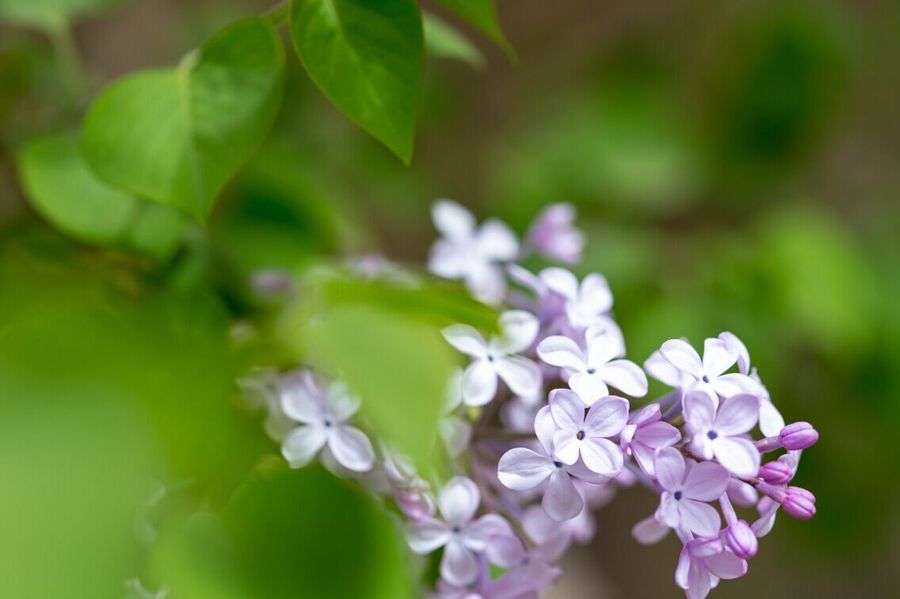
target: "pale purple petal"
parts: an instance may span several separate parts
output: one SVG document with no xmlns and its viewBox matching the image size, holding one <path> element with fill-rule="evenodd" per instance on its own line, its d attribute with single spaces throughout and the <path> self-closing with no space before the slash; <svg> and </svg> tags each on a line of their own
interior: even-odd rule
<svg viewBox="0 0 900 599">
<path fill-rule="evenodd" d="M 691 531 L 700 536 L 709 537 L 718 534 L 720 527 L 721 520 L 718 512 L 709 504 L 693 500 L 694 499 L 683 498 L 678 504 L 678 508 L 681 518 L 681 523 Z"/>
<path fill-rule="evenodd" d="M 464 419 L 458 416 L 446 416 L 439 422 L 439 431 L 449 454 L 454 457 L 459 456 L 469 445 L 472 435 L 472 425 Z"/>
<path fill-rule="evenodd" d="M 486 342 L 479 332 L 471 326 L 462 324 L 455 324 L 444 328 L 442 334 L 449 344 L 461 352 L 476 358 L 482 358 L 486 356 Z"/>
<path fill-rule="evenodd" d="M 326 386 L 325 391 L 325 411 L 331 416 L 333 420 L 339 423 L 343 423 L 350 418 L 359 410 L 361 403 L 359 398 L 355 395 L 351 394 L 346 384 L 340 381 L 333 381 Z"/>
<path fill-rule="evenodd" d="M 689 429 L 693 431 L 702 431 L 711 428 L 715 420 L 716 412 L 716 404 L 706 391 L 697 389 L 687 393 L 683 400 L 685 421 Z"/>
<path fill-rule="evenodd" d="M 638 428 L 635 434 L 635 439 L 641 443 L 651 448 L 660 448 L 672 445 L 679 441 L 681 437 L 679 430 L 670 424 L 661 421 L 657 421 Z"/>
<path fill-rule="evenodd" d="M 570 300 L 575 300 L 578 296 L 578 281 L 574 274 L 565 269 L 557 267 L 551 267 L 543 270 L 538 274 L 550 290 Z"/>
<path fill-rule="evenodd" d="M 452 584 L 460 586 L 465 586 L 474 582 L 478 575 L 478 566 L 474 554 L 465 546 L 461 540 L 452 539 L 445 547 L 440 566 L 440 570 L 442 577 Z"/>
<path fill-rule="evenodd" d="M 751 524 L 751 528 L 756 535 L 761 538 L 767 535 L 773 528 L 779 504 L 767 497 L 763 497 L 759 502 L 757 508 L 760 514 L 760 518 Z"/>
<path fill-rule="evenodd" d="M 557 521 L 565 521 L 576 517 L 583 508 L 583 500 L 567 473 L 560 469 L 554 469 L 543 497 L 542 505 L 548 516 Z"/>
<path fill-rule="evenodd" d="M 758 420 L 760 407 L 760 399 L 756 396 L 748 394 L 739 394 L 726 399 L 720 403 L 715 419 L 714 429 L 721 435 L 733 436 L 745 433 L 752 429 Z"/>
<path fill-rule="evenodd" d="M 551 413 L 554 421 L 559 429 L 572 432 L 573 434 L 582 429 L 584 425 L 585 415 L 584 405 L 581 399 L 573 391 L 562 389 L 557 389 L 550 392 L 549 403 Z"/>
<path fill-rule="evenodd" d="M 720 437 L 713 442 L 713 451 L 716 458 L 725 468 L 735 475 L 742 478 L 753 478 L 757 473 L 760 466 L 760 455 L 754 444 L 747 439 L 732 437 Z"/>
<path fill-rule="evenodd" d="M 551 415 L 549 406 L 543 406 L 536 414 L 534 418 L 534 430 L 539 442 L 540 442 L 549 457 L 553 453 L 553 436 L 556 430 L 556 426 Z"/>
<path fill-rule="evenodd" d="M 688 599 L 705 599 L 708 595 L 711 588 L 711 580 L 708 572 L 698 560 L 692 559 L 690 562 L 690 567 L 688 573 L 688 580 L 687 595 Z"/>
<path fill-rule="evenodd" d="M 374 462 L 374 451 L 371 443 L 366 435 L 358 429 L 348 426 L 340 426 L 335 428 L 328 440 L 328 445 L 336 460 L 347 469 L 357 472 L 365 472 L 372 469 Z"/>
<path fill-rule="evenodd" d="M 673 498 L 672 493 L 666 491 L 661 494 L 660 503 L 655 513 L 654 517 L 661 523 L 670 528 L 677 528 L 681 521 L 681 517 L 678 508 L 679 502 Z"/>
<path fill-rule="evenodd" d="M 463 400 L 466 405 L 473 406 L 480 406 L 488 403 L 496 396 L 497 386 L 497 374 L 492 364 L 486 360 L 476 360 L 466 368 L 463 377 Z"/>
<path fill-rule="evenodd" d="M 470 521 L 474 515 L 480 503 L 480 493 L 475 483 L 468 478 L 457 476 L 450 480 L 441 491 L 438 500 L 439 507 L 442 515 L 447 522 L 453 525 L 462 525 Z"/>
<path fill-rule="evenodd" d="M 656 476 L 655 469 L 655 448 L 652 448 L 639 442 L 634 442 L 631 446 L 632 455 L 640 468 L 648 475 L 654 477 Z"/>
<path fill-rule="evenodd" d="M 742 341 L 735 335 L 729 332 L 721 332 L 718 337 L 736 353 L 737 357 L 737 363 L 740 373 L 746 375 L 750 373 L 750 359 L 748 350 Z"/>
<path fill-rule="evenodd" d="M 655 461 L 655 467 L 657 478 L 659 483 L 665 490 L 673 492 L 681 490 L 685 476 L 685 471 L 686 465 L 683 457 L 678 450 L 671 447 L 658 450 Z"/>
<path fill-rule="evenodd" d="M 568 385 L 578 396 L 581 400 L 584 406 L 592 406 L 599 398 L 609 395 L 609 390 L 598 373 L 590 374 L 586 372 L 579 372 L 568 378 Z"/>
<path fill-rule="evenodd" d="M 730 397 L 739 393 L 747 393 L 760 394 L 760 385 L 748 376 L 737 373 L 731 373 L 722 375 L 713 380 L 711 386 L 718 394 L 724 397 Z"/>
<path fill-rule="evenodd" d="M 700 380 L 703 375 L 703 366 L 700 357 L 694 348 L 684 341 L 679 339 L 674 339 L 665 342 L 661 347 L 660 351 L 665 359 L 680 370 Z"/>
<path fill-rule="evenodd" d="M 433 519 L 427 519 L 420 521 L 411 523 L 408 525 L 406 534 L 408 543 L 413 552 L 420 554 L 426 554 L 432 552 L 446 544 L 451 539 L 451 534 L 450 527 L 443 522 Z"/>
<path fill-rule="evenodd" d="M 292 385 L 284 390 L 281 395 L 281 407 L 283 412 L 292 420 L 306 424 L 321 423 L 324 417 L 324 407 L 321 401 L 313 396 L 306 388 Z"/>
<path fill-rule="evenodd" d="M 474 243 L 479 254 L 492 261 L 498 261 L 505 262 L 513 260 L 518 255 L 518 242 L 512 230 L 504 223 L 496 219 L 489 219 L 484 222 L 476 233 Z"/>
<path fill-rule="evenodd" d="M 759 498 L 758 494 L 755 488 L 750 484 L 735 478 L 730 478 L 727 488 L 728 496 L 733 503 L 742 507 L 750 507 L 755 506 Z"/>
<path fill-rule="evenodd" d="M 625 399 L 613 396 L 606 396 L 595 403 L 590 407 L 584 420 L 584 426 L 588 437 L 610 437 L 620 433 L 627 423 L 629 408 L 629 403 Z"/>
<path fill-rule="evenodd" d="M 590 307 L 592 313 L 603 313 L 607 312 L 612 308 L 613 302 L 613 297 L 607 281 L 601 274 L 593 273 L 586 276 L 581 284 L 579 296 L 579 304 Z"/>
<path fill-rule="evenodd" d="M 503 299 L 506 292 L 506 284 L 502 268 L 492 263 L 476 260 L 470 260 L 467 267 L 464 277 L 467 289 L 475 298 L 484 303 L 493 306 L 499 304 Z"/>
<path fill-rule="evenodd" d="M 565 464 L 570 465 L 575 464 L 578 460 L 581 442 L 576 437 L 576 433 L 571 431 L 557 430 L 553 437 L 554 451 L 554 457 Z"/>
<path fill-rule="evenodd" d="M 495 360 L 496 371 L 512 392 L 523 397 L 532 397 L 540 390 L 542 379 L 540 368 L 536 363 L 526 358 L 518 356 L 503 357 Z"/>
<path fill-rule="evenodd" d="M 500 345 L 509 353 L 519 353 L 529 348 L 537 335 L 539 327 L 539 322 L 536 316 L 524 310 L 511 310 L 502 313 L 499 319 L 500 330 L 502 335 Z"/>
<path fill-rule="evenodd" d="M 682 370 L 678 368 L 666 359 L 660 351 L 655 351 L 644 363 L 644 368 L 651 376 L 665 384 L 672 387 L 680 387 L 683 385 L 685 376 Z"/>
<path fill-rule="evenodd" d="M 587 329 L 585 334 L 588 360 L 588 364 L 593 367 L 598 368 L 604 365 L 614 359 L 623 356 L 625 352 L 624 342 L 621 337 L 621 331 L 616 327 L 611 329 L 603 326 L 595 326 Z"/>
<path fill-rule="evenodd" d="M 580 452 L 583 460 L 588 469 L 603 476 L 614 477 L 622 470 L 623 464 L 623 456 L 621 450 L 617 445 L 606 439 L 600 438 L 588 437 L 581 442 Z"/>
<path fill-rule="evenodd" d="M 326 429 L 317 425 L 309 425 L 307 426 L 300 426 L 292 430 L 285 438 L 282 445 L 282 454 L 291 466 L 297 468 L 308 464 L 328 440 L 328 433 Z"/>
<path fill-rule="evenodd" d="M 688 590 L 688 581 L 691 562 L 691 557 L 687 547 L 685 545 L 680 552 L 675 574 L 675 580 L 677 585 L 684 590 Z"/>
<path fill-rule="evenodd" d="M 469 523 L 462 527 L 462 535 L 465 545 L 470 549 L 474 551 L 483 551 L 486 545 L 492 537 L 500 535 L 514 535 L 513 531 L 509 523 L 502 517 L 496 514 L 487 514 Z"/>
<path fill-rule="evenodd" d="M 769 437 L 777 436 L 785 425 L 785 421 L 781 414 L 771 401 L 764 400 L 760 402 L 759 425 L 760 430 L 764 436 Z"/>
<path fill-rule="evenodd" d="M 498 465 L 498 477 L 501 483 L 508 488 L 518 491 L 523 491 L 531 489 L 542 483 L 555 469 L 552 459 L 544 455 L 539 454 L 527 448 L 520 447 L 511 449 L 500 458 Z"/>
<path fill-rule="evenodd" d="M 712 376 L 717 376 L 723 373 L 731 367 L 737 361 L 737 352 L 722 340 L 717 338 L 707 338 L 704 344 L 703 367 L 705 374 Z"/>
<path fill-rule="evenodd" d="M 728 580 L 741 577 L 747 573 L 747 562 L 728 551 L 723 551 L 714 555 L 704 558 L 704 563 L 708 570 L 714 575 L 722 579 Z"/>
<path fill-rule="evenodd" d="M 655 516 L 650 516 L 636 523 L 632 529 L 632 536 L 639 542 L 643 544 L 653 544 L 659 542 L 666 536 L 669 531 L 669 527 L 661 525 L 657 520 Z"/>
<path fill-rule="evenodd" d="M 712 501 L 718 499 L 725 491 L 730 477 L 727 471 L 720 465 L 712 462 L 703 462 L 696 465 L 689 471 L 684 480 L 683 492 L 685 497 L 701 501 Z"/>
<path fill-rule="evenodd" d="M 537 345 L 537 353 L 541 360 L 553 366 L 570 368 L 576 370 L 582 370 L 586 369 L 586 365 L 585 358 L 582 351 L 574 341 L 568 337 L 558 335 L 545 338 Z"/>
<path fill-rule="evenodd" d="M 475 219 L 471 212 L 459 204 L 451 200 L 442 199 L 435 202 L 432 207 L 432 219 L 436 228 L 444 237 L 457 242 L 467 242 L 472 235 L 475 227 Z"/>
<path fill-rule="evenodd" d="M 490 562 L 505 568 L 509 568 L 520 565 L 520 563 L 526 556 L 526 550 L 521 540 L 514 535 L 498 535 L 490 540 L 486 545 L 486 554 Z"/>
<path fill-rule="evenodd" d="M 451 279 L 457 279 L 463 276 L 468 267 L 468 262 L 467 257 L 464 252 L 460 251 L 459 247 L 444 239 L 438 239 L 432 245 L 429 251 L 428 263 L 427 266 L 429 271 L 440 277 Z"/>
<path fill-rule="evenodd" d="M 598 373 L 607 384 L 625 393 L 634 397 L 641 397 L 647 394 L 648 388 L 648 382 L 645 374 L 642 369 L 633 362 L 626 360 L 614 360 L 599 369 Z"/>
</svg>

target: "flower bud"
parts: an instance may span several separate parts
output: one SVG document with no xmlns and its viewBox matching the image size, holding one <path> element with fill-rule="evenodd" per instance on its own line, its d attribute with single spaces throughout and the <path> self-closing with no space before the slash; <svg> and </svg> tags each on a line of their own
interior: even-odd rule
<svg viewBox="0 0 900 599">
<path fill-rule="evenodd" d="M 727 527 L 724 533 L 724 542 L 732 551 L 736 556 L 742 559 L 748 559 L 752 557 L 757 553 L 758 547 L 758 539 L 746 521 L 742 520 L 737 520 Z"/>
<path fill-rule="evenodd" d="M 816 512 L 815 502 L 816 502 L 815 496 L 809 491 L 803 488 L 794 486 L 788 486 L 785 491 L 785 495 L 782 504 L 784 511 L 793 517 L 798 519 L 805 520 L 812 518 Z"/>
<path fill-rule="evenodd" d="M 434 503 L 428 494 L 412 491 L 401 491 L 395 492 L 395 500 L 398 507 L 406 516 L 415 521 L 422 520 L 434 517 L 435 513 L 435 507 Z"/>
<path fill-rule="evenodd" d="M 810 447 L 816 443 L 819 436 L 817 432 L 809 422 L 795 422 L 784 427 L 781 431 L 779 437 L 784 448 L 788 450 L 801 450 Z"/>
<path fill-rule="evenodd" d="M 584 235 L 574 227 L 575 210 L 569 203 L 551 204 L 540 214 L 532 227 L 528 236 L 528 244 L 546 257 L 568 263 L 579 262 L 585 241 Z"/>
<path fill-rule="evenodd" d="M 780 460 L 775 460 L 764 465 L 759 469 L 758 477 L 764 481 L 771 484 L 778 485 L 786 484 L 794 477 L 794 470 L 787 464 Z"/>
</svg>

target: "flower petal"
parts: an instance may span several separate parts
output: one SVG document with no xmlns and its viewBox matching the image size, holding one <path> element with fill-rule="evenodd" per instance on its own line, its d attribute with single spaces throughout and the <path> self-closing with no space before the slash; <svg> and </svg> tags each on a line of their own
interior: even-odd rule
<svg viewBox="0 0 900 599">
<path fill-rule="evenodd" d="M 578 396 L 581 400 L 584 406 L 591 406 L 599 399 L 609 394 L 608 388 L 598 373 L 589 374 L 586 372 L 579 372 L 568 378 L 568 385 Z"/>
<path fill-rule="evenodd" d="M 328 438 L 328 433 L 323 427 L 316 425 L 305 425 L 293 429 L 285 438 L 282 445 L 282 454 L 292 467 L 297 468 L 308 464 L 312 459 L 325 444 Z"/>
<path fill-rule="evenodd" d="M 551 415 L 549 406 L 543 406 L 536 414 L 534 418 L 534 430 L 537 437 L 544 449 L 547 456 L 552 456 L 554 447 L 553 442 L 553 436 L 556 430 L 556 426 Z"/>
<path fill-rule="evenodd" d="M 584 421 L 585 432 L 589 438 L 609 437 L 619 434 L 627 423 L 629 412 L 629 402 L 621 397 L 607 396 L 600 399 L 590 407 Z"/>
<path fill-rule="evenodd" d="M 306 424 L 318 424 L 322 422 L 324 415 L 324 407 L 321 401 L 312 395 L 308 389 L 300 385 L 286 385 L 283 389 L 280 396 L 281 409 L 292 420 Z"/>
<path fill-rule="evenodd" d="M 579 451 L 581 442 L 576 438 L 575 433 L 571 431 L 557 430 L 553 437 L 554 451 L 554 457 L 565 464 L 571 465 L 578 461 Z"/>
<path fill-rule="evenodd" d="M 478 575 L 478 566 L 474 554 L 458 539 L 452 539 L 445 547 L 440 566 L 441 576 L 448 582 L 457 586 L 466 586 L 475 581 Z"/>
<path fill-rule="evenodd" d="M 526 358 L 518 356 L 510 356 L 496 359 L 495 366 L 497 373 L 513 393 L 522 397 L 532 397 L 539 392 L 542 380 L 540 368 L 536 363 Z"/>
<path fill-rule="evenodd" d="M 583 499 L 577 490 L 568 473 L 560 469 L 554 469 L 551 475 L 541 504 L 549 517 L 559 522 L 575 518 L 580 513 L 584 506 Z"/>
<path fill-rule="evenodd" d="M 678 504 L 682 524 L 697 535 L 705 537 L 710 537 L 718 534 L 720 528 L 721 520 L 719 514 L 711 505 L 688 498 L 683 498 Z"/>
<path fill-rule="evenodd" d="M 701 501 L 712 501 L 718 499 L 726 490 L 730 476 L 727 470 L 718 464 L 711 462 L 701 462 L 690 469 L 684 480 L 683 491 L 685 497 Z"/>
<path fill-rule="evenodd" d="M 432 219 L 436 228 L 444 237 L 456 241 L 466 241 L 472 236 L 475 226 L 475 218 L 471 212 L 459 204 L 451 200 L 442 199 L 435 202 L 432 207 Z"/>
<path fill-rule="evenodd" d="M 597 273 L 593 273 L 586 276 L 581 283 L 578 303 L 587 306 L 595 313 L 604 313 L 609 311 L 613 305 L 613 296 L 607 281 L 603 276 Z"/>
<path fill-rule="evenodd" d="M 336 421 L 340 423 L 344 422 L 353 416 L 359 409 L 361 402 L 359 398 L 351 393 L 345 383 L 341 381 L 333 381 L 327 385 L 325 392 L 325 411 Z"/>
<path fill-rule="evenodd" d="M 483 551 L 486 544 L 490 541 L 491 537 L 499 535 L 510 535 L 514 534 L 511 526 L 504 518 L 496 514 L 487 514 L 471 522 L 462 527 L 463 541 L 468 548 L 474 551 Z"/>
<path fill-rule="evenodd" d="M 715 421 L 716 411 L 716 403 L 706 390 L 700 389 L 696 389 L 687 393 L 683 400 L 685 422 L 692 432 L 704 431 L 712 427 Z"/>
<path fill-rule="evenodd" d="M 699 560 L 691 559 L 688 574 L 688 580 L 687 595 L 688 599 L 705 599 L 708 595 L 711 589 L 711 581 L 709 573 Z"/>
<path fill-rule="evenodd" d="M 508 450 L 498 461 L 498 478 L 503 485 L 512 490 L 521 491 L 532 489 L 542 483 L 555 469 L 552 459 L 547 456 L 539 454 L 527 448 L 519 447 Z"/>
<path fill-rule="evenodd" d="M 453 457 L 459 456 L 469 445 L 472 434 L 472 427 L 470 423 L 463 418 L 458 416 L 446 416 L 439 422 L 439 431 L 449 454 Z"/>
<path fill-rule="evenodd" d="M 644 371 L 636 364 L 628 360 L 614 360 L 600 368 L 598 372 L 603 380 L 609 385 L 625 393 L 634 397 L 643 397 L 648 392 L 648 382 Z"/>
<path fill-rule="evenodd" d="M 658 421 L 647 425 L 639 427 L 635 434 L 635 439 L 647 446 L 654 449 L 669 446 L 676 443 L 680 440 L 681 435 L 678 429 L 667 422 Z"/>
<path fill-rule="evenodd" d="M 449 344 L 461 352 L 476 358 L 482 358 L 486 356 L 487 350 L 487 343 L 478 331 L 469 325 L 459 324 L 455 324 L 444 328 L 442 334 Z"/>
<path fill-rule="evenodd" d="M 672 339 L 663 344 L 660 351 L 666 360 L 680 370 L 698 379 L 703 378 L 703 366 L 700 357 L 694 348 L 684 341 L 680 339 Z"/>
<path fill-rule="evenodd" d="M 506 292 L 506 283 L 503 271 L 500 267 L 489 262 L 469 259 L 463 278 L 469 291 L 475 298 L 484 303 L 493 306 L 499 304 L 503 299 Z"/>
<path fill-rule="evenodd" d="M 585 357 L 582 351 L 574 341 L 568 337 L 556 335 L 544 339 L 537 345 L 537 353 L 540 359 L 546 363 L 554 366 L 570 368 L 576 370 L 581 371 L 587 368 Z"/>
<path fill-rule="evenodd" d="M 655 351 L 644 363 L 644 370 L 654 378 L 671 387 L 681 387 L 684 383 L 685 374 L 678 368 L 666 359 L 660 351 Z"/>
<path fill-rule="evenodd" d="M 762 400 L 760 404 L 759 423 L 760 432 L 767 437 L 777 436 L 785 425 L 785 421 L 781 414 L 771 401 Z"/>
<path fill-rule="evenodd" d="M 441 490 L 438 500 L 440 511 L 446 522 L 452 525 L 462 525 L 470 521 L 474 515 L 480 503 L 480 493 L 476 484 L 468 478 L 458 476 L 451 479 Z"/>
<path fill-rule="evenodd" d="M 748 350 L 742 341 L 735 335 L 729 332 L 721 332 L 718 337 L 735 353 L 738 367 L 740 373 L 746 375 L 750 373 L 750 359 Z"/>
<path fill-rule="evenodd" d="M 672 493 L 665 491 L 660 495 L 660 503 L 653 517 L 660 523 L 670 528 L 676 529 L 680 524 L 681 518 L 678 509 L 679 502 L 675 500 Z"/>
<path fill-rule="evenodd" d="M 406 530 L 406 535 L 408 543 L 413 552 L 420 554 L 426 554 L 434 551 L 448 542 L 451 536 L 450 529 L 445 523 L 434 519 L 428 519 L 410 523 Z"/>
<path fill-rule="evenodd" d="M 526 550 L 521 540 L 516 535 L 498 535 L 490 540 L 486 545 L 486 554 L 489 561 L 504 568 L 510 568 L 520 565 L 521 561 L 526 557 Z"/>
<path fill-rule="evenodd" d="M 473 406 L 480 406 L 488 403 L 496 396 L 497 386 L 497 374 L 493 366 L 486 360 L 476 360 L 467 367 L 463 376 L 463 400 L 466 405 Z"/>
<path fill-rule="evenodd" d="M 614 477 L 622 470 L 623 464 L 623 456 L 620 448 L 609 440 L 602 438 L 589 437 L 582 441 L 580 449 L 581 456 L 587 468 L 594 472 L 603 476 Z"/>
<path fill-rule="evenodd" d="M 632 530 L 632 535 L 639 543 L 646 544 L 653 544 L 659 542 L 666 536 L 669 531 L 669 527 L 663 525 L 658 522 L 655 516 L 649 516 L 635 524 Z"/>
<path fill-rule="evenodd" d="M 733 437 L 720 437 L 713 442 L 713 451 L 716 458 L 726 469 L 738 477 L 747 479 L 756 476 L 760 466 L 760 454 L 752 442 L 746 439 Z"/>
<path fill-rule="evenodd" d="M 746 574 L 748 569 L 746 561 L 737 557 L 736 555 L 728 551 L 723 551 L 703 559 L 704 563 L 709 571 L 714 575 L 722 579 L 728 580 L 738 578 Z"/>
<path fill-rule="evenodd" d="M 509 262 L 517 257 L 519 245 L 516 237 L 508 226 L 500 220 L 491 218 L 485 221 L 476 233 L 474 243 L 479 254 L 492 261 Z"/>
<path fill-rule="evenodd" d="M 714 427 L 718 434 L 728 436 L 733 436 L 745 433 L 752 429 L 758 421 L 760 409 L 760 397 L 742 393 L 723 400 L 720 404 L 716 415 Z"/>
<path fill-rule="evenodd" d="M 500 346 L 508 353 L 519 353 L 529 348 L 537 335 L 539 327 L 539 322 L 536 316 L 524 310 L 511 310 L 500 314 L 499 323 L 501 333 Z"/>
<path fill-rule="evenodd" d="M 328 441 L 329 448 L 338 462 L 347 469 L 357 472 L 365 472 L 371 470 L 374 464 L 374 451 L 371 443 L 366 435 L 358 429 L 348 426 L 340 426 L 335 428 Z"/>
<path fill-rule="evenodd" d="M 658 451 L 654 463 L 657 479 L 663 489 L 673 492 L 681 490 L 685 476 L 685 462 L 683 457 L 679 451 L 671 447 L 667 447 Z"/>
<path fill-rule="evenodd" d="M 551 267 L 543 270 L 538 274 L 550 290 L 570 300 L 576 300 L 578 296 L 578 281 L 575 275 L 571 272 L 563 268 L 557 267 Z"/>
<path fill-rule="evenodd" d="M 575 433 L 583 428 L 585 417 L 584 405 L 580 398 L 573 391 L 564 389 L 556 389 L 550 392 L 549 399 L 549 403 L 551 414 L 556 425 L 561 430 Z"/>
<path fill-rule="evenodd" d="M 739 393 L 750 393 L 759 395 L 761 391 L 759 384 L 748 376 L 737 373 L 730 373 L 719 376 L 712 381 L 712 387 L 717 393 L 723 397 L 730 397 Z"/>
<path fill-rule="evenodd" d="M 733 366 L 737 359 L 737 353 L 735 349 L 719 338 L 707 338 L 704 343 L 703 367 L 704 373 L 712 377 L 720 375 Z"/>
</svg>

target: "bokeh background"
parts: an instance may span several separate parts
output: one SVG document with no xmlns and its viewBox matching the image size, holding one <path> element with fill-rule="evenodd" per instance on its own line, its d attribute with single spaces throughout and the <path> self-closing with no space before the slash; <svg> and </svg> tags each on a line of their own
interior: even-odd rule
<svg viewBox="0 0 900 599">
<path fill-rule="evenodd" d="M 67 82 L 48 40 L 29 30 L 0 25 L 0 406 L 0 557 L 0 578 L 45 597 L 120 597 L 121 580 L 141 573 L 142 548 L 128 540 L 141 528 L 127 507 L 135 497 L 154 498 L 154 482 L 136 473 L 164 470 L 170 504 L 222 506 L 267 446 L 255 422 L 233 409 L 234 379 L 245 365 L 230 322 L 245 311 L 244 290 L 222 273 L 221 261 L 243 270 L 273 266 L 299 272 L 337 255 L 377 251 L 400 262 L 422 263 L 433 235 L 428 212 L 432 199 L 451 196 L 482 216 L 499 215 L 520 231 L 547 202 L 572 201 L 589 239 L 582 271 L 601 271 L 611 283 L 631 359 L 642 361 L 667 338 L 686 336 L 695 341 L 728 329 L 744 340 L 774 400 L 788 420 L 810 419 L 821 432 L 820 444 L 805 454 L 797 483 L 816 492 L 819 512 L 811 522 L 781 517 L 742 581 L 723 583 L 719 597 L 893 597 L 900 586 L 900 164 L 900 4 L 891 1 L 815 2 L 499 1 L 502 23 L 519 56 L 516 65 L 471 31 L 485 58 L 481 69 L 454 60 L 428 59 L 414 162 L 407 168 L 328 105 L 289 54 L 286 102 L 270 140 L 229 188 L 213 215 L 208 236 L 188 231 L 186 249 L 153 259 L 81 245 L 54 230 L 26 205 L 16 171 L 15 150 L 30 137 L 70 122 L 81 108 L 59 103 Z M 266 8 L 266 2 L 135 0 L 77 27 L 75 40 L 96 86 L 136 68 L 171 63 L 225 22 Z M 570 553 L 557 597 L 675 597 L 676 540 L 645 548 L 629 538 L 630 526 L 653 510 L 653 497 L 634 488 L 599 513 L 597 541 Z M 245 542 L 237 551 L 300 568 L 312 552 L 270 555 L 260 548 L 317 526 L 347 526 L 330 505 L 357 515 L 359 498 L 311 473 L 326 491 L 313 499 L 296 478 L 268 480 L 282 503 L 253 488 L 228 513 L 253 514 L 265 525 L 242 528 L 237 515 L 226 526 Z M 164 549 L 153 552 L 151 571 L 199 552 L 209 576 L 189 597 L 238 597 L 209 587 L 212 578 L 227 578 L 231 556 L 204 549 L 218 528 L 190 521 L 204 532 L 180 543 L 182 529 L 162 534 Z M 355 526 L 360 571 L 389 572 L 365 551 L 367 538 L 393 534 L 362 518 Z M 280 516 L 295 513 L 289 500 L 329 504 L 332 524 L 300 519 L 285 530 Z M 275 596 L 290 596 L 285 578 L 267 581 Z M 363 595 L 391 597 L 392 580 Z M 380 555 L 383 562 L 403 563 L 404 555 Z"/>
</svg>

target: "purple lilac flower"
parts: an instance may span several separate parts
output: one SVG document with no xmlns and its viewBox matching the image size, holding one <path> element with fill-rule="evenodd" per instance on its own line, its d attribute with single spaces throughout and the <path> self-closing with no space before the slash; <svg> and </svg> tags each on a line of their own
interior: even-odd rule
<svg viewBox="0 0 900 599">
<path fill-rule="evenodd" d="M 718 338 L 709 338 L 705 340 L 703 358 L 685 341 L 678 339 L 666 341 L 660 349 L 661 356 L 678 370 L 688 382 L 687 387 L 699 386 L 713 389 L 718 396 L 727 397 L 742 392 L 758 392 L 757 384 L 748 376 L 738 373 L 725 374 L 738 361 L 739 353 L 733 343 L 728 343 Z"/>
<path fill-rule="evenodd" d="M 710 393 L 698 389 L 687 394 L 684 399 L 684 411 L 686 426 L 692 436 L 690 446 L 692 454 L 709 461 L 714 458 L 733 474 L 746 479 L 756 475 L 760 465 L 760 455 L 755 445 L 744 436 L 754 427 L 758 419 L 760 400 L 757 396 L 742 393 L 731 397 L 718 403 Z"/>
<path fill-rule="evenodd" d="M 655 455 L 657 450 L 674 445 L 681 439 L 681 435 L 677 428 L 666 422 L 663 422 L 659 404 L 652 403 L 639 410 L 630 417 L 620 436 L 620 443 L 623 450 L 626 454 L 632 456 L 642 471 L 651 477 L 655 476 Z"/>
<path fill-rule="evenodd" d="M 627 423 L 628 413 L 628 401 L 622 398 L 610 396 L 599 399 L 585 412 L 582 400 L 571 390 L 557 389 L 550 393 L 550 412 L 557 429 L 553 437 L 556 458 L 564 464 L 574 465 L 580 458 L 588 469 L 599 475 L 613 478 L 623 469 L 623 456 L 618 446 L 608 439 L 619 434 Z"/>
<path fill-rule="evenodd" d="M 575 209 L 570 203 L 556 203 L 548 206 L 538 215 L 527 236 L 527 243 L 529 247 L 549 258 L 573 265 L 580 260 L 585 240 L 584 234 L 574 227 Z"/>
<path fill-rule="evenodd" d="M 686 591 L 688 599 L 704 599 L 712 588 L 717 584 L 719 579 L 732 579 L 742 577 L 747 571 L 747 563 L 730 552 L 716 537 L 712 539 L 694 539 L 685 544 L 681 552 L 675 574 L 675 578 L 677 585 Z"/>
<path fill-rule="evenodd" d="M 658 521 L 673 529 L 690 531 L 698 535 L 708 537 L 718 533 L 721 520 L 717 511 L 707 503 L 715 500 L 724 495 L 729 476 L 727 471 L 721 466 L 712 462 L 700 462 L 686 461 L 675 448 L 664 448 L 657 453 L 655 465 L 657 479 L 663 490 L 656 516 Z"/>
</svg>

